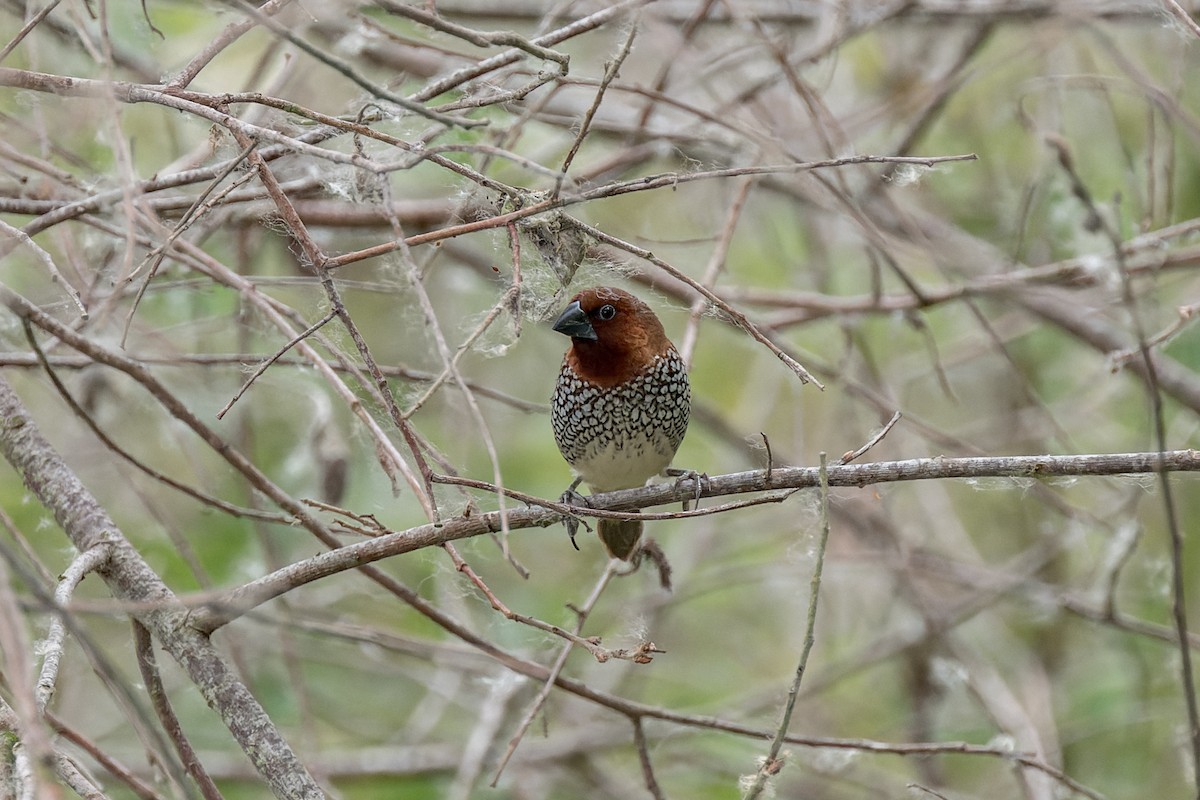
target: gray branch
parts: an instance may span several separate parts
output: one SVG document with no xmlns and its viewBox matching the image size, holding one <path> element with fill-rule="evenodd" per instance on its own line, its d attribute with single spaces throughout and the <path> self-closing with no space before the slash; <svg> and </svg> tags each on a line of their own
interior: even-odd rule
<svg viewBox="0 0 1200 800">
<path fill-rule="evenodd" d="M 24 483 L 50 512 L 81 553 L 103 547 L 110 555 L 98 571 L 115 598 L 129 602 L 135 617 L 151 631 L 163 649 L 179 663 L 210 705 L 220 715 L 234 737 L 278 798 L 299 799 L 325 796 L 255 698 L 226 663 L 207 636 L 188 624 L 188 612 L 115 525 L 111 518 L 43 436 L 10 385 L 0 375 L 0 452 L 22 476 Z"/>
<path fill-rule="evenodd" d="M 1161 453 L 1013 456 L 957 458 L 940 457 L 830 466 L 827 477 L 830 487 L 858 487 L 900 481 L 958 479 L 1033 479 L 1141 474 L 1200 471 L 1200 451 L 1182 450 Z M 194 613 L 189 623 L 208 634 L 251 609 L 294 588 L 343 571 L 422 548 L 501 530 L 501 511 L 449 519 L 383 535 L 332 550 L 275 571 L 229 592 L 223 600 L 211 601 Z M 504 512 L 509 531 L 555 524 L 566 516 L 625 516 L 638 509 L 701 498 L 767 492 L 766 501 L 780 502 L 798 490 L 819 485 L 818 467 L 782 467 L 706 477 L 587 496 L 587 506 L 569 506 L 505 489 L 507 495 L 532 507 Z M 731 503 L 717 507 L 692 511 L 639 515 L 644 519 L 676 518 L 725 512 L 744 507 L 747 503 Z M 439 482 L 459 484 L 495 492 L 497 488 L 484 482 L 443 478 Z"/>
</svg>

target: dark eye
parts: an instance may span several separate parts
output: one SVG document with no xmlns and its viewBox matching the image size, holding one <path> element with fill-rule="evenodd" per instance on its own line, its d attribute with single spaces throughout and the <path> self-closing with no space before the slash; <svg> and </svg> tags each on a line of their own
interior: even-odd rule
<svg viewBox="0 0 1200 800">
<path fill-rule="evenodd" d="M 610 304 L 606 304 L 599 309 L 598 315 L 601 320 L 610 320 L 614 318 L 616 314 L 616 310 L 614 306 Z"/>
</svg>

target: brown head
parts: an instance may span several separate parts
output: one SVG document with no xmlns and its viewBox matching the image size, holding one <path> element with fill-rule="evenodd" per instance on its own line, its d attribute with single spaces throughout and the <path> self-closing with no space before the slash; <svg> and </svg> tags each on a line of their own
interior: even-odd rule
<svg viewBox="0 0 1200 800">
<path fill-rule="evenodd" d="M 568 362 L 578 375 L 599 386 L 607 388 L 624 382 L 634 377 L 651 364 L 656 356 L 664 355 L 673 349 L 660 322 L 649 306 L 628 292 L 613 287 L 598 287 L 581 291 L 554 322 L 554 330 L 572 338 L 572 345 L 566 356 Z"/>
</svg>

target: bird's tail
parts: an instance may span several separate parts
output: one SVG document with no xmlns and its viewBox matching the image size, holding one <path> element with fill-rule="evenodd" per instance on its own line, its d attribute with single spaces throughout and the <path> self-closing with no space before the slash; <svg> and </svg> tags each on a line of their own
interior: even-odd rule
<svg viewBox="0 0 1200 800">
<path fill-rule="evenodd" d="M 637 549 L 638 543 L 642 534 L 643 522 L 635 520 L 599 519 L 598 524 L 598 536 L 605 545 L 612 557 L 627 561 L 631 559 Z"/>
</svg>

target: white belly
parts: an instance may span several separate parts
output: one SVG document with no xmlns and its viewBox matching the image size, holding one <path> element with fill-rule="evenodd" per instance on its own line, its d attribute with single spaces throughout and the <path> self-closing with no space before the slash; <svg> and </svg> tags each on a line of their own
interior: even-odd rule
<svg viewBox="0 0 1200 800">
<path fill-rule="evenodd" d="M 662 473 L 671 462 L 673 450 L 663 435 L 653 442 L 643 437 L 623 442 L 620 447 L 613 439 L 597 439 L 572 465 L 576 471 L 594 491 L 608 491 L 642 486 L 649 478 Z"/>
</svg>

